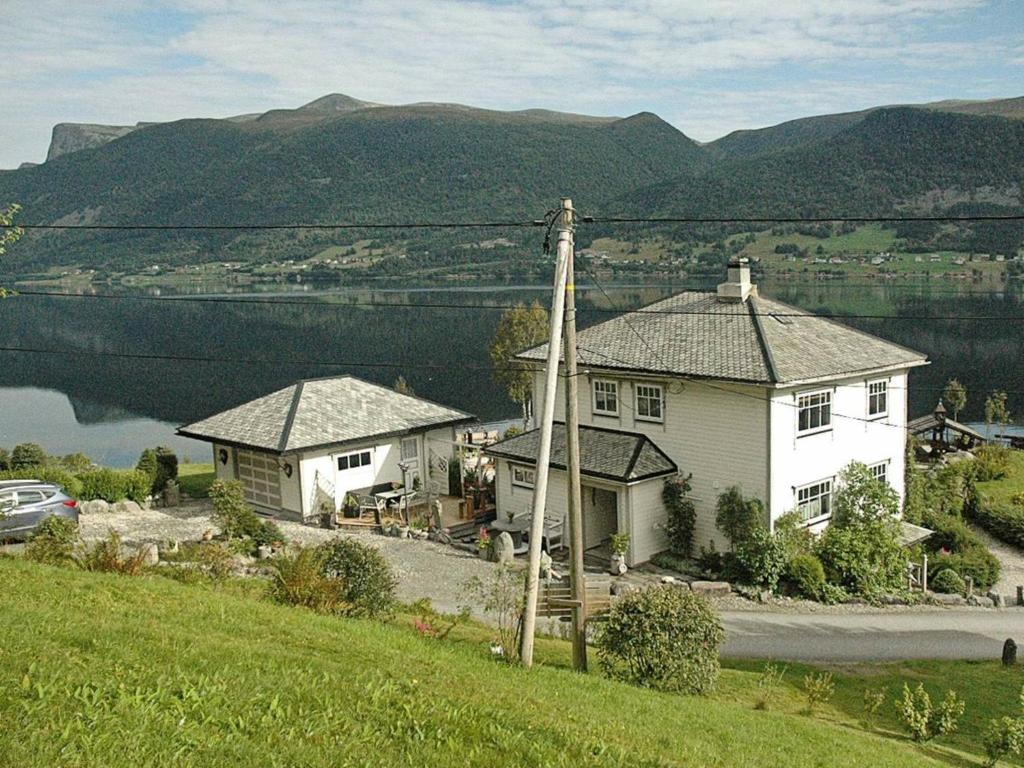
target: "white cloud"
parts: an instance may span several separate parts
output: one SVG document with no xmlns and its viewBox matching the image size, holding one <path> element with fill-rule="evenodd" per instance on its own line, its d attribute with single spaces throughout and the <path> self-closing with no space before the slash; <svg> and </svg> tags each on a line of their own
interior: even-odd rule
<svg viewBox="0 0 1024 768">
<path fill-rule="evenodd" d="M 470 0 L 293 0 L 179 0 L 171 9 L 188 15 L 173 26 L 160 26 L 161 7 L 139 0 L 102 3 L 83 0 L 7 0 L 3 14 L 8 33 L 2 44 L 9 77 L 0 87 L 8 118 L 0 166 L 43 152 L 51 123 L 66 120 L 121 123 L 228 114 L 296 105 L 335 90 L 381 102 L 460 101 L 495 108 L 537 107 L 619 114 L 648 109 L 676 119 L 681 129 L 705 139 L 742 125 L 764 124 L 761 118 L 820 103 L 823 110 L 850 108 L 852 96 L 842 88 L 808 84 L 808 73 L 818 66 L 844 66 L 860 107 L 884 100 L 887 87 L 858 72 L 864 63 L 897 68 L 979 67 L 1021 59 L 1020 34 L 1011 44 L 986 39 L 954 44 L 928 38 L 931 23 L 965 21 L 983 0 L 621 0 L 525 0 L 521 2 Z M 920 76 L 908 74 L 896 97 L 912 98 Z M 156 25 L 143 28 L 141 17 Z"/>
</svg>

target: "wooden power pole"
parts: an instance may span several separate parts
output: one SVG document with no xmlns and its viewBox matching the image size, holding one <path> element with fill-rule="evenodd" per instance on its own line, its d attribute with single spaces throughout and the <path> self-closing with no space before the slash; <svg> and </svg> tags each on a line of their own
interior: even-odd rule
<svg viewBox="0 0 1024 768">
<path fill-rule="evenodd" d="M 559 230 L 558 249 L 566 252 L 565 316 L 563 329 L 565 372 L 565 397 L 568 503 L 568 524 L 570 559 L 570 587 L 572 599 L 572 655 L 574 668 L 580 671 L 587 671 L 585 607 L 586 593 L 583 557 L 582 500 L 580 467 L 576 324 L 574 269 L 573 211 L 571 199 L 563 197 Z"/>
<path fill-rule="evenodd" d="M 566 291 L 568 250 L 562 246 L 560 234 L 555 270 L 555 275 L 550 322 L 544 397 L 540 419 L 540 443 L 536 466 L 529 545 L 529 552 L 525 603 L 523 617 L 520 655 L 523 666 L 532 666 L 540 576 L 539 571 L 545 512 L 550 454 L 559 367 L 560 350 Z"/>
</svg>

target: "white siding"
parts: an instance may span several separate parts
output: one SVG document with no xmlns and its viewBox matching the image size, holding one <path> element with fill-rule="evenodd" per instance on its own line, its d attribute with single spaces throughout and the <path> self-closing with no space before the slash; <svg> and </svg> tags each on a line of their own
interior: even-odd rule
<svg viewBox="0 0 1024 768">
<path fill-rule="evenodd" d="M 653 555 L 668 548 L 664 527 L 667 517 L 661 496 L 664 483 L 664 478 L 657 478 L 630 486 L 627 510 L 630 539 L 630 548 L 627 558 L 627 564 L 632 565 L 648 561 Z"/>
<path fill-rule="evenodd" d="M 843 379 L 823 384 L 777 390 L 772 399 L 771 441 L 772 445 L 770 510 L 773 521 L 795 507 L 795 489 L 816 481 L 836 477 L 852 460 L 872 464 L 888 461 L 888 481 L 903 498 L 904 489 L 905 461 L 906 390 L 908 378 L 906 370 L 895 373 Z M 832 430 L 800 437 L 797 433 L 797 396 L 802 392 L 832 390 Z M 867 405 L 867 382 L 881 379 L 889 381 L 888 415 L 869 421 Z"/>
</svg>

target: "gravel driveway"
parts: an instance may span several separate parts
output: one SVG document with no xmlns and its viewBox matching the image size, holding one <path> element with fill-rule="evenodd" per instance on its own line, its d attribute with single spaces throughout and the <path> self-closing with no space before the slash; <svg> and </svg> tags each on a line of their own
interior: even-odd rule
<svg viewBox="0 0 1024 768">
<path fill-rule="evenodd" d="M 424 597 L 429 598 L 437 610 L 452 613 L 468 602 L 463 586 L 471 577 L 484 577 L 493 571 L 494 565 L 457 549 L 428 541 L 391 538 L 369 533 L 351 534 L 311 527 L 294 522 L 275 521 L 289 540 L 306 545 L 317 544 L 336 537 L 354 537 L 380 550 L 392 567 L 398 579 L 398 598 L 404 602 L 411 602 Z M 80 519 L 83 539 L 90 540 L 104 538 L 114 529 L 126 543 L 198 540 L 206 530 L 217 530 L 211 518 L 211 508 L 208 502 L 194 502 L 177 508 L 134 511 L 115 511 L 82 514 Z"/>
</svg>

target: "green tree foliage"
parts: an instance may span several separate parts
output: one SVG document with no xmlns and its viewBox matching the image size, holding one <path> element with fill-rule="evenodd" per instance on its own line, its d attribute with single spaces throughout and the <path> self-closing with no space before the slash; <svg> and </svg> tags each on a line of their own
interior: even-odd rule
<svg viewBox="0 0 1024 768">
<path fill-rule="evenodd" d="M 774 592 L 787 565 L 787 555 L 785 545 L 781 537 L 773 534 L 764 525 L 758 525 L 735 547 L 735 559 L 745 581 Z"/>
<path fill-rule="evenodd" d="M 48 463 L 49 458 L 40 445 L 33 443 L 23 443 L 14 447 L 10 460 L 10 467 L 15 470 L 19 470 L 31 467 L 43 466 Z"/>
<path fill-rule="evenodd" d="M 1024 686 L 1018 695 L 1020 709 L 1017 715 L 1004 717 L 990 720 L 988 726 L 983 735 L 983 742 L 986 752 L 987 759 L 985 765 L 991 768 L 997 765 L 999 761 L 1010 755 L 1019 756 L 1024 752 Z"/>
<path fill-rule="evenodd" d="M 319 546 L 323 556 L 321 561 L 324 574 L 342 584 L 342 598 L 346 606 L 345 615 L 374 618 L 389 616 L 395 608 L 397 580 L 390 566 L 378 549 L 351 539 L 336 538 Z"/>
<path fill-rule="evenodd" d="M 990 427 L 994 424 L 998 424 L 1004 431 L 1006 426 L 1011 420 L 1011 414 L 1008 407 L 1007 400 L 1007 395 L 1005 391 L 995 390 L 988 397 L 985 402 L 984 411 L 986 424 Z"/>
<path fill-rule="evenodd" d="M 941 703 L 934 705 L 923 684 L 919 684 L 912 692 L 908 684 L 904 684 L 901 698 L 895 702 L 897 711 L 903 725 L 914 740 L 918 742 L 926 742 L 938 736 L 953 732 L 957 729 L 959 719 L 965 711 L 965 702 L 959 699 L 955 691 L 949 690 Z"/>
<path fill-rule="evenodd" d="M 217 479 L 210 487 L 209 494 L 214 506 L 213 521 L 220 528 L 222 536 L 229 540 L 247 541 L 253 553 L 259 546 L 285 542 L 285 537 L 273 522 L 261 519 L 246 501 L 242 484 L 236 480 L 226 481 Z"/>
<path fill-rule="evenodd" d="M 155 483 L 158 471 L 158 466 L 156 452 L 153 448 L 146 448 L 141 453 L 135 468 L 147 475 L 150 479 L 150 483 L 151 487 L 155 487 Z"/>
<path fill-rule="evenodd" d="M 93 466 L 92 460 L 87 456 L 81 452 L 77 452 L 60 457 L 59 464 L 71 472 L 78 473 L 90 470 Z"/>
<path fill-rule="evenodd" d="M 157 465 L 157 470 L 152 489 L 154 496 L 162 493 L 166 485 L 170 481 L 176 481 L 178 476 L 178 460 L 174 452 L 170 448 L 159 446 L 155 450 Z"/>
<path fill-rule="evenodd" d="M 695 503 L 687 497 L 691 490 L 692 473 L 686 476 L 678 475 L 666 479 L 663 488 L 662 497 L 667 513 L 666 532 L 671 552 L 682 557 L 691 556 L 696 517 Z"/>
<path fill-rule="evenodd" d="M 762 502 L 755 497 L 745 498 L 739 486 L 732 486 L 719 496 L 716 506 L 716 525 L 729 539 L 734 550 L 758 528 L 765 528 L 767 524 L 766 513 Z"/>
<path fill-rule="evenodd" d="M 839 487 L 834 499 L 832 525 L 847 526 L 861 521 L 884 520 L 894 519 L 899 513 L 899 496 L 891 486 L 875 478 L 865 464 L 858 462 L 853 462 L 840 473 Z"/>
<path fill-rule="evenodd" d="M 5 471 L 10 469 L 10 454 L 5 448 L 0 448 L 0 471 Z"/>
<path fill-rule="evenodd" d="M 532 366 L 514 359 L 515 355 L 547 340 L 548 332 L 548 312 L 535 301 L 530 307 L 518 304 L 503 313 L 489 349 L 495 381 L 504 387 L 513 401 L 521 405 L 524 424 L 528 421 L 533 378 Z"/>
<path fill-rule="evenodd" d="M 942 395 L 942 399 L 945 406 L 952 411 L 954 420 L 958 420 L 960 411 L 966 406 L 968 393 L 966 387 L 957 379 L 955 378 L 948 381 Z"/>
<path fill-rule="evenodd" d="M 599 660 L 604 671 L 611 677 L 635 684 L 660 690 L 696 694 L 705 693 L 713 687 L 719 671 L 718 648 L 725 635 L 716 614 L 703 597 L 670 585 L 663 585 L 632 592 L 614 602 L 605 622 L 601 626 L 596 642 Z"/>
</svg>

